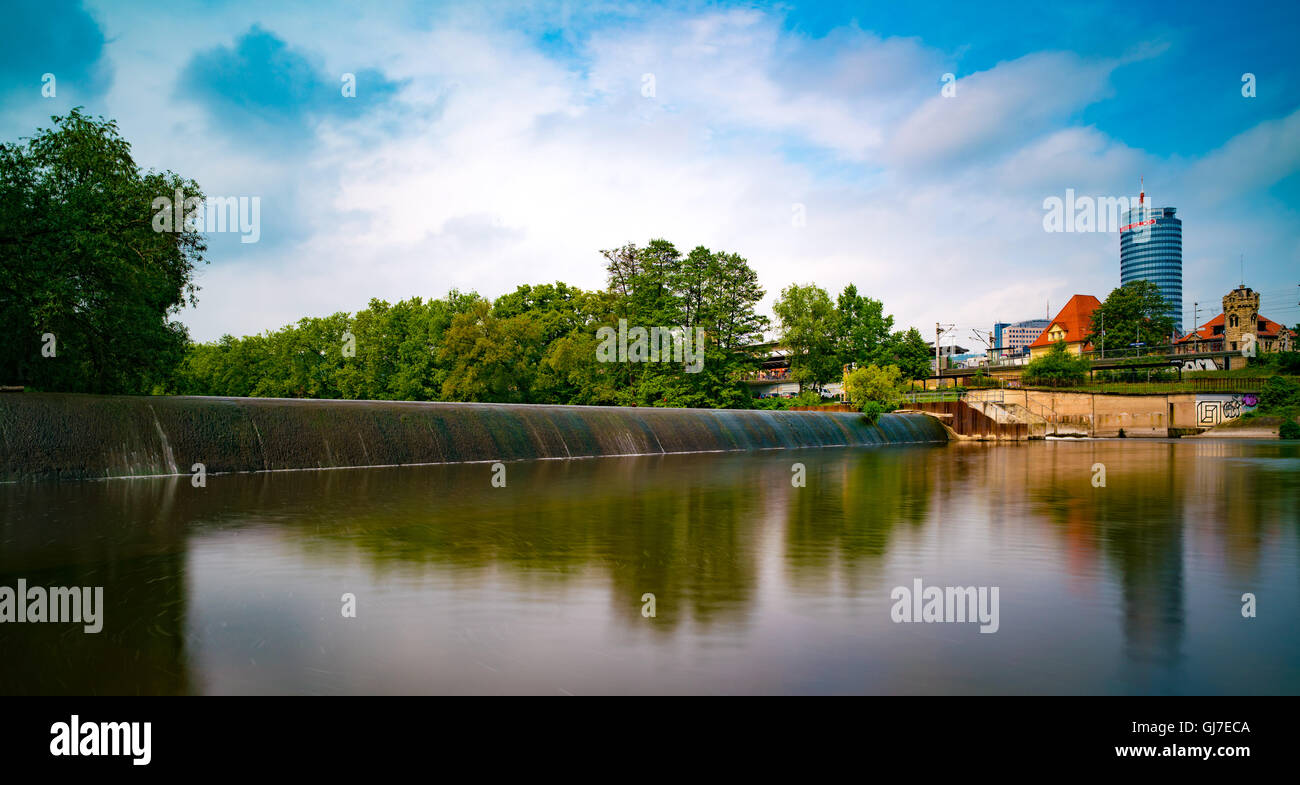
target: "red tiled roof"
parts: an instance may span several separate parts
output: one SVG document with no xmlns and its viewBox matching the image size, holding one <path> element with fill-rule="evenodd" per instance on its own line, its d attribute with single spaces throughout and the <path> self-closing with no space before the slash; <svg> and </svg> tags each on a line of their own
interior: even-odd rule
<svg viewBox="0 0 1300 785">
<path fill-rule="evenodd" d="M 1074 294 L 1052 321 L 1028 348 L 1051 346 L 1053 342 L 1047 337 L 1054 327 L 1059 326 L 1065 330 L 1065 343 L 1082 342 L 1089 332 L 1091 314 L 1102 304 L 1097 298 L 1091 295 Z"/>
<path fill-rule="evenodd" d="M 1185 342 L 1198 338 L 1202 340 L 1208 340 L 1217 337 L 1222 338 L 1222 333 L 1215 337 L 1212 328 L 1225 325 L 1225 315 L 1221 313 L 1194 331 L 1179 339 L 1179 343 Z M 1260 315 L 1259 319 L 1265 322 L 1266 329 L 1262 331 L 1255 330 L 1258 338 L 1276 338 L 1280 331 L 1292 332 L 1280 324 Z"/>
</svg>

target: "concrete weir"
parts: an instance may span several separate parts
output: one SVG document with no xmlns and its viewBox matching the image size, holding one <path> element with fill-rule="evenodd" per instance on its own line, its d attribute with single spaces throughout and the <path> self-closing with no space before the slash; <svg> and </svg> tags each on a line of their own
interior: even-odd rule
<svg viewBox="0 0 1300 785">
<path fill-rule="evenodd" d="M 207 473 L 238 472 L 723 451 L 946 442 L 945 428 L 924 414 L 885 414 L 872 425 L 857 413 L 410 402 L 148 396 L 104 396 L 22 393 L 0 396 L 0 480 L 102 478 L 186 474 L 199 462 Z"/>
</svg>

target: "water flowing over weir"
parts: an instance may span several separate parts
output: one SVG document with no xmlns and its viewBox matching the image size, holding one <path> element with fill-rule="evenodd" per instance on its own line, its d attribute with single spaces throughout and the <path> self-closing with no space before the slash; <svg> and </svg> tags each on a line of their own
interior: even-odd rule
<svg viewBox="0 0 1300 785">
<path fill-rule="evenodd" d="M 873 425 L 854 413 L 457 403 L 187 397 L 148 397 L 23 393 L 0 396 L 0 479 L 74 479 L 182 474 L 201 462 L 208 473 L 699 452 L 945 442 L 947 433 L 936 420 L 921 414 L 886 414 Z"/>
</svg>

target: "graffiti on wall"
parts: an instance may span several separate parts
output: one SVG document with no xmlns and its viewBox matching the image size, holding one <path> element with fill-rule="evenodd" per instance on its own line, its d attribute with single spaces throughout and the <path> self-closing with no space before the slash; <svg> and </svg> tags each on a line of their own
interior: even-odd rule
<svg viewBox="0 0 1300 785">
<path fill-rule="evenodd" d="M 1235 419 L 1256 408 L 1258 404 L 1257 396 L 1253 394 L 1198 394 L 1196 402 L 1196 413 L 1197 425 L 1201 427 L 1213 427 L 1227 420 Z"/>
<path fill-rule="evenodd" d="M 1213 358 L 1203 358 L 1199 359 L 1183 361 L 1182 371 L 1216 371 L 1220 369 L 1216 362 Z"/>
</svg>

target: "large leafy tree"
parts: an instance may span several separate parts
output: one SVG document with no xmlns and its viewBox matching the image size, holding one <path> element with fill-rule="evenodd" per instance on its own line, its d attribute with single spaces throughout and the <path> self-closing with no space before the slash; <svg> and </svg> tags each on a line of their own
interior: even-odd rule
<svg viewBox="0 0 1300 785">
<path fill-rule="evenodd" d="M 781 343 L 790 351 L 791 378 L 799 383 L 801 394 L 807 386 L 819 388 L 827 382 L 841 377 L 842 371 L 835 340 L 836 315 L 834 306 L 827 292 L 814 284 L 792 284 L 784 289 L 772 307 L 780 322 Z"/>
<path fill-rule="evenodd" d="M 904 377 L 910 379 L 918 379 L 928 377 L 932 372 L 933 351 L 919 331 L 913 327 L 906 331 L 895 332 L 879 354 L 885 363 L 895 365 L 901 370 Z"/>
<path fill-rule="evenodd" d="M 1092 314 L 1087 341 L 1099 349 L 1122 349 L 1139 342 L 1149 346 L 1169 343 L 1174 331 L 1174 321 L 1168 312 L 1169 307 L 1155 283 L 1139 279 L 1114 289 Z"/>
<path fill-rule="evenodd" d="M 541 321 L 523 315 L 504 318 L 494 315 L 486 302 L 480 302 L 468 311 L 454 317 L 441 348 L 440 359 L 449 365 L 449 374 L 442 387 L 442 395 L 447 401 L 530 402 L 535 369 L 544 351 Z"/>
<path fill-rule="evenodd" d="M 894 321 L 893 316 L 884 314 L 882 302 L 859 294 L 856 285 L 850 284 L 843 289 L 836 302 L 836 334 L 841 365 L 860 365 L 861 366 L 886 360 Z"/>
<path fill-rule="evenodd" d="M 619 318 L 627 319 L 629 327 L 686 328 L 693 343 L 701 330 L 704 337 L 704 366 L 699 373 L 687 373 L 682 365 L 674 363 L 620 363 L 610 368 L 591 367 L 593 385 L 581 397 L 584 401 L 613 395 L 610 402 L 628 405 L 695 406 L 748 406 L 749 394 L 741 379 L 757 364 L 745 349 L 760 338 L 769 321 L 755 310 L 765 293 L 748 261 L 736 253 L 716 252 L 700 245 L 683 257 L 672 243 L 658 238 L 641 247 L 631 243 L 605 252 L 610 310 L 607 321 L 596 319 L 589 328 L 615 324 Z M 579 357 L 572 348 L 584 342 L 572 335 L 556 358 L 562 357 L 570 379 Z"/>
<path fill-rule="evenodd" d="M 19 144 L 0 144 L 0 322 L 6 326 L 6 339 L 0 346 L 0 381 L 30 385 L 39 389 L 107 393 L 144 393 L 163 382 L 183 356 L 188 338 L 185 328 L 172 318 L 185 304 L 197 302 L 193 271 L 207 249 L 200 232 L 184 224 L 162 232 L 153 229 L 154 200 L 182 191 L 185 197 L 203 198 L 198 184 L 170 172 L 141 171 L 132 158 L 130 148 L 113 121 L 84 115 L 78 107 Z"/>
</svg>

